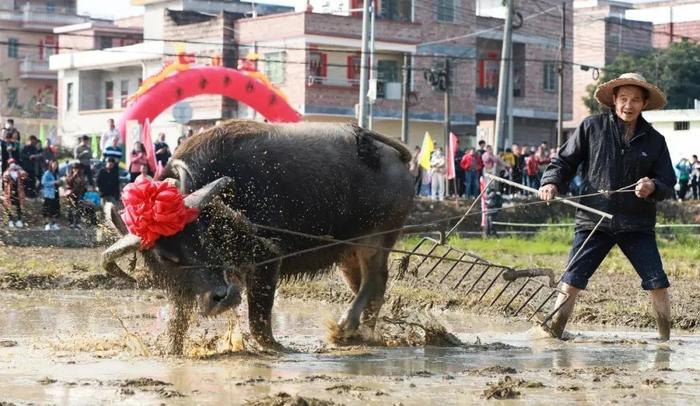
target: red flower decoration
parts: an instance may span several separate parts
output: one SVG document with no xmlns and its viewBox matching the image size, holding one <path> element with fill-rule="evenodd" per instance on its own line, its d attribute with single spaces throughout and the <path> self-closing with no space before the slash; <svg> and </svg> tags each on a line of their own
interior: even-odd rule
<svg viewBox="0 0 700 406">
<path fill-rule="evenodd" d="M 133 183 L 127 185 L 123 191 L 122 201 L 125 208 L 121 216 L 130 233 L 141 238 L 141 249 L 148 249 L 152 247 L 157 239 L 163 236 L 171 236 L 183 230 L 185 225 L 195 220 L 199 213 L 198 209 L 185 207 L 183 197 L 175 186 L 167 182 L 154 181 L 140 175 Z"/>
</svg>

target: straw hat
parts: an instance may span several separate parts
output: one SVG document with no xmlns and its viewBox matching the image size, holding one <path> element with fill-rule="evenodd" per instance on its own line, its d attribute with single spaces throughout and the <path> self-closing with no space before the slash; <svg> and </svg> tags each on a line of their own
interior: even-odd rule
<svg viewBox="0 0 700 406">
<path fill-rule="evenodd" d="M 643 110 L 651 110 L 662 109 L 667 103 L 666 97 L 660 89 L 654 85 L 646 81 L 644 77 L 637 73 L 624 73 L 617 78 L 604 83 L 598 87 L 595 93 L 596 100 L 601 104 L 614 109 L 613 96 L 614 89 L 621 86 L 630 85 L 638 86 L 648 90 L 649 93 L 648 104 Z"/>
</svg>

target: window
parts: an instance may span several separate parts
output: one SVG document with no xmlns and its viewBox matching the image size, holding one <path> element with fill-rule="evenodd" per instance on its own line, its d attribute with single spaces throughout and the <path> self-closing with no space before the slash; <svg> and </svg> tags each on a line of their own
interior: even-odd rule
<svg viewBox="0 0 700 406">
<path fill-rule="evenodd" d="M 387 96 L 387 90 L 388 86 L 392 86 L 396 90 L 400 89 L 400 71 L 398 62 L 394 60 L 379 60 L 377 63 L 377 82 L 378 80 L 377 98 L 394 98 L 392 95 Z M 391 85 L 386 86 L 389 82 Z"/>
<path fill-rule="evenodd" d="M 121 100 L 120 104 L 123 108 L 127 106 L 128 98 L 128 91 L 129 81 L 127 80 L 121 80 L 120 85 L 120 100 Z"/>
<path fill-rule="evenodd" d="M 16 38 L 9 38 L 8 41 L 8 57 L 13 58 L 18 58 L 19 56 L 19 40 Z"/>
<path fill-rule="evenodd" d="M 54 2 L 47 2 L 46 4 L 46 8 L 47 14 L 52 14 L 56 12 L 56 7 Z"/>
<path fill-rule="evenodd" d="M 487 52 L 485 56 L 479 59 L 477 67 L 478 87 L 482 92 L 491 93 L 491 92 L 496 93 L 498 89 L 499 73 L 500 67 L 499 69 L 498 53 L 494 51 Z"/>
<path fill-rule="evenodd" d="M 265 53 L 265 65 L 264 72 L 266 76 L 267 76 L 271 83 L 284 83 L 284 59 L 285 53 L 283 52 Z"/>
<path fill-rule="evenodd" d="M 412 0 L 385 0 L 381 1 L 380 10 L 380 17 L 386 19 L 409 22 L 412 21 Z"/>
<path fill-rule="evenodd" d="M 39 54 L 40 60 L 49 60 L 50 56 L 58 53 L 58 45 L 56 40 L 54 36 L 49 35 L 39 42 Z"/>
<path fill-rule="evenodd" d="M 18 102 L 18 89 L 13 87 L 9 87 L 7 90 L 7 107 L 9 108 L 13 108 L 17 106 Z"/>
<path fill-rule="evenodd" d="M 437 0 L 437 20 L 443 22 L 455 22 L 455 0 Z"/>
<path fill-rule="evenodd" d="M 347 78 L 351 85 L 355 85 L 359 84 L 360 75 L 361 69 L 361 55 L 351 55 L 347 57 Z"/>
<path fill-rule="evenodd" d="M 112 81 L 106 81 L 105 84 L 105 109 L 112 109 L 114 105 L 113 103 L 114 101 L 114 86 Z"/>
<path fill-rule="evenodd" d="M 690 126 L 689 122 L 687 121 L 682 121 L 678 122 L 674 122 L 674 131 L 684 131 L 689 130 Z"/>
<path fill-rule="evenodd" d="M 103 36 L 100 38 L 99 50 L 100 49 L 112 48 L 113 46 L 112 38 L 111 37 Z"/>
<path fill-rule="evenodd" d="M 73 104 L 73 99 L 74 95 L 73 94 L 74 84 L 71 82 L 66 84 L 66 111 L 68 111 L 72 110 Z"/>
<path fill-rule="evenodd" d="M 503 0 L 476 0 L 476 15 L 482 17 L 489 17 L 494 18 L 505 19 L 506 12 L 506 8 L 504 4 Z"/>
<path fill-rule="evenodd" d="M 557 70 L 557 63 L 544 63 L 543 68 L 543 90 L 548 91 L 557 91 L 557 79 L 558 75 Z"/>
<path fill-rule="evenodd" d="M 309 72 L 308 72 L 310 84 L 317 83 L 323 83 L 323 78 L 327 78 L 327 54 L 316 51 L 311 51 L 309 54 Z"/>
</svg>

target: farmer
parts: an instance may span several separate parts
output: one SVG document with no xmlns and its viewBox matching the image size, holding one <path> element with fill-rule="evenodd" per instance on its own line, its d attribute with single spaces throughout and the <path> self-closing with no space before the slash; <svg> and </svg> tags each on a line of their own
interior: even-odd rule
<svg viewBox="0 0 700 406">
<path fill-rule="evenodd" d="M 671 197 L 676 180 L 665 139 L 640 115 L 643 110 L 662 109 L 666 103 L 666 97 L 657 87 L 649 83 L 638 73 L 626 73 L 599 86 L 595 94 L 597 101 L 610 108 L 610 112 L 586 118 L 562 147 L 543 175 L 539 195 L 545 201 L 551 200 L 565 189 L 580 167 L 583 182 L 581 194 L 589 194 L 601 191 L 612 191 L 629 186 L 628 192 L 601 194 L 581 199 L 583 204 L 614 215 L 611 220 L 605 219 L 597 231 L 591 233 L 599 219 L 597 215 L 578 210 L 573 244 L 569 259 L 569 265 L 561 279 L 561 290 L 570 296 L 560 293 L 554 308 L 561 306 L 552 319 L 550 333 L 560 339 L 573 309 L 578 293 L 587 286 L 588 281 L 614 245 L 618 245 L 640 276 L 642 289 L 649 291 L 660 340 L 668 340 L 670 335 L 670 305 L 668 289 L 670 285 L 662 264 L 655 238 L 656 202 Z"/>
</svg>

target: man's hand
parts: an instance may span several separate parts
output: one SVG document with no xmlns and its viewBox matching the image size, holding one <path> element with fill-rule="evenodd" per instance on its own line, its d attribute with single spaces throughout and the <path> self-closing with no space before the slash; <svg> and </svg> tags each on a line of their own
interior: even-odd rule
<svg viewBox="0 0 700 406">
<path fill-rule="evenodd" d="M 539 190 L 538 194 L 540 199 L 545 201 L 549 201 L 554 199 L 557 196 L 558 192 L 558 188 L 556 185 L 552 184 L 548 184 L 539 188 Z"/>
<path fill-rule="evenodd" d="M 637 182 L 635 189 L 635 195 L 640 198 L 646 198 L 650 196 L 655 190 L 655 184 L 652 180 L 647 177 L 644 177 Z"/>
</svg>

